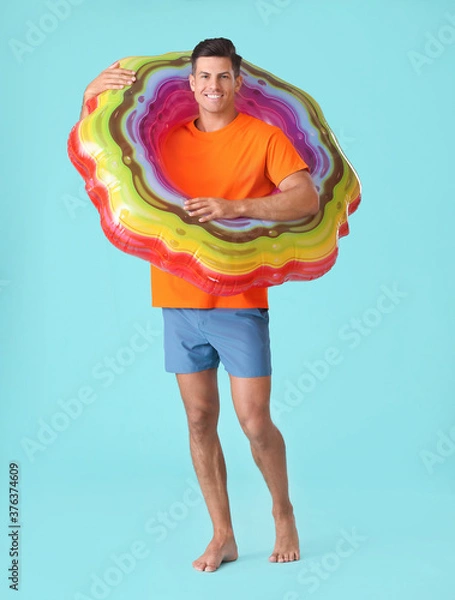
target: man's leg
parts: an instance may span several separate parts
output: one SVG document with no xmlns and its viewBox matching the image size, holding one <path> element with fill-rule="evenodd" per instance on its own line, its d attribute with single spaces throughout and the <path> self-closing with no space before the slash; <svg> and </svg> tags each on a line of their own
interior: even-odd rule
<svg viewBox="0 0 455 600">
<path fill-rule="evenodd" d="M 217 426 L 219 414 L 219 398 L 217 380 L 217 369 L 210 369 L 199 372 L 186 374 L 177 374 L 177 379 L 180 391 L 185 407 L 188 421 L 191 455 L 200 486 L 213 524 L 214 535 L 206 550 L 193 564 L 196 569 L 202 571 L 215 571 L 222 562 L 236 560 L 238 556 L 236 543 L 234 538 L 227 492 L 227 477 L 225 463 L 217 431 Z"/>
<path fill-rule="evenodd" d="M 292 505 L 289 498 L 285 446 L 282 435 L 272 421 L 270 414 L 270 400 L 271 380 L 270 376 L 248 378 L 230 376 L 232 396 L 236 412 L 243 430 L 249 439 L 253 456 L 255 461 L 262 473 L 272 496 L 273 507 L 272 512 L 275 521 L 276 533 L 276 542 L 274 550 L 269 559 L 272 562 L 288 562 L 300 559 L 298 534 L 296 528 Z"/>
</svg>

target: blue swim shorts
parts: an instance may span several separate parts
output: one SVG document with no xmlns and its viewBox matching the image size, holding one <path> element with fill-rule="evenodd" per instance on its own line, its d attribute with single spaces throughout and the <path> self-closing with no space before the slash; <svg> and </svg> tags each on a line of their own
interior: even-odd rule
<svg viewBox="0 0 455 600">
<path fill-rule="evenodd" d="M 268 309 L 252 308 L 233 309 L 229 308 L 195 309 L 163 308 L 164 331 L 165 368 L 167 372 L 178 373 L 191 373 L 218 367 L 220 360 L 228 373 L 237 377 L 257 377 L 271 375 L 271 358 L 269 332 L 269 318 Z"/>
</svg>

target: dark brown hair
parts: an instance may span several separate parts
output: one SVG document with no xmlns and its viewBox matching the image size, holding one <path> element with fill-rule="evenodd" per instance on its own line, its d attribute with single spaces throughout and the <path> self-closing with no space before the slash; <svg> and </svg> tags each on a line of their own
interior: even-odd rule
<svg viewBox="0 0 455 600">
<path fill-rule="evenodd" d="M 195 74 L 196 62 L 199 57 L 229 57 L 231 60 L 235 78 L 239 76 L 242 57 L 236 53 L 235 47 L 231 40 L 221 37 L 219 38 L 212 38 L 206 39 L 198 43 L 193 50 L 191 58 L 193 74 Z"/>
</svg>

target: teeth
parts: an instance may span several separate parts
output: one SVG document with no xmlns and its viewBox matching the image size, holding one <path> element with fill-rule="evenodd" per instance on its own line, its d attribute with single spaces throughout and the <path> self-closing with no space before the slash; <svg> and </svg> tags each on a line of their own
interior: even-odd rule
<svg viewBox="0 0 455 600">
<path fill-rule="evenodd" d="M 216 99 L 221 97 L 221 95 L 207 94 L 208 99 L 209 98 Z"/>
</svg>

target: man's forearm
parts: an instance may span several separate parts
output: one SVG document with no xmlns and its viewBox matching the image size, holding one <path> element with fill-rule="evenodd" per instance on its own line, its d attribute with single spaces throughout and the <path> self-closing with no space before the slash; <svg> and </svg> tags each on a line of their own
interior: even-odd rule
<svg viewBox="0 0 455 600">
<path fill-rule="evenodd" d="M 212 198 L 202 197 L 187 199 L 184 203 L 184 207 L 190 216 L 195 217 L 201 222 L 205 222 L 216 219 L 246 217 L 254 219 L 273 221 L 292 221 L 316 214 L 319 210 L 319 195 L 308 171 L 299 171 L 285 178 L 279 186 L 281 192 L 260 198 L 256 198 L 236 200 L 228 200 L 221 198 Z"/>
<path fill-rule="evenodd" d="M 261 198 L 246 199 L 233 202 L 233 206 L 237 212 L 237 216 L 248 217 L 254 219 L 276 221 L 287 221 L 300 219 L 317 213 L 319 209 L 319 199 L 317 191 L 310 186 L 302 190 L 300 186 L 268 196 Z"/>
</svg>

